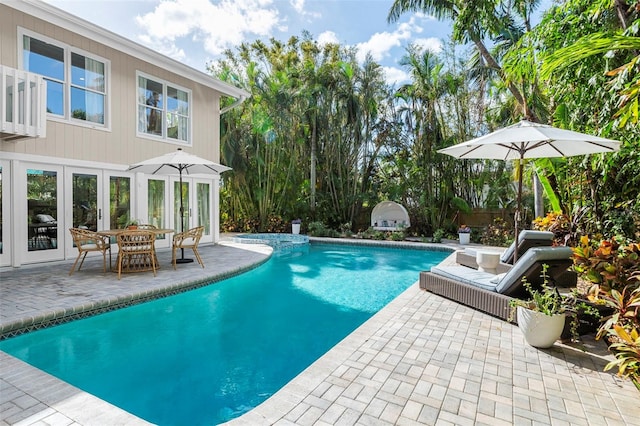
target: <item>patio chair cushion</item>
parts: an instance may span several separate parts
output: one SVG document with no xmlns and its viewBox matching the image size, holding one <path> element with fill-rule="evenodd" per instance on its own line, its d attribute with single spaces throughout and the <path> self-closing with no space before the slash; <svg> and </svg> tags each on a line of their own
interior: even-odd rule
<svg viewBox="0 0 640 426">
<path fill-rule="evenodd" d="M 525 276 L 530 283 L 539 285 L 542 281 L 541 275 L 543 263 L 549 266 L 548 274 L 551 281 L 557 275 L 556 271 L 566 271 L 568 267 L 572 265 L 572 258 L 573 252 L 571 248 L 562 246 L 563 247 L 535 247 L 528 250 L 516 263 L 499 282 L 495 290 L 501 294 L 512 295 L 521 294 L 523 286 L 522 279 Z"/>
<path fill-rule="evenodd" d="M 568 247 L 536 247 L 528 250 L 501 278 L 497 279 L 500 275 L 493 274 L 464 266 L 436 266 L 431 269 L 431 273 L 468 285 L 509 296 L 517 297 L 526 296 L 522 278 L 524 277 L 535 286 L 539 286 L 543 280 L 541 276 L 543 264 L 549 265 L 548 274 L 549 280 L 553 282 L 555 278 L 563 274 L 572 263 L 572 250 Z"/>
<path fill-rule="evenodd" d="M 546 231 L 524 230 L 519 233 L 517 240 L 518 246 L 518 254 L 520 257 L 524 255 L 529 248 L 541 246 L 551 246 L 553 241 L 554 233 Z M 500 259 L 500 262 L 512 264 L 516 245 L 515 240 L 503 253 Z"/>
<path fill-rule="evenodd" d="M 496 275 L 464 266 L 435 266 L 431 268 L 431 272 L 444 277 L 461 282 L 487 290 L 495 292 L 498 283 L 493 283 L 492 280 Z"/>
</svg>

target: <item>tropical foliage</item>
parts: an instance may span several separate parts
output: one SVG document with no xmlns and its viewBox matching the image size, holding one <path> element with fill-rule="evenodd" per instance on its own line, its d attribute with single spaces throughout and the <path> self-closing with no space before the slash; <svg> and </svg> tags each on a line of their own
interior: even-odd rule
<svg viewBox="0 0 640 426">
<path fill-rule="evenodd" d="M 410 45 L 400 61 L 410 79 L 394 87 L 385 81 L 383 70 L 370 56 L 359 62 L 354 49 L 336 44 L 321 44 L 306 32 L 285 42 L 274 40 L 245 43 L 209 67 L 212 74 L 251 93 L 250 99 L 223 114 L 221 125 L 223 162 L 234 169 L 225 174 L 220 196 L 224 230 L 284 232 L 292 219 L 301 218 L 309 234 L 330 236 L 349 235 L 376 239 L 403 238 L 408 234 L 433 237 L 433 242 L 456 231 L 461 215 L 473 208 L 512 209 L 515 197 L 513 183 L 521 166 L 526 180 L 536 185 L 535 195 L 526 190 L 524 198 L 526 221 L 534 221 L 535 228 L 553 230 L 559 244 L 575 245 L 575 267 L 582 279 L 592 283 L 591 298 L 612 308 L 613 314 L 604 320 L 599 335 L 609 335 L 616 360 L 607 366 L 638 382 L 640 363 L 638 265 L 640 230 L 640 44 L 640 1 L 568 0 L 554 3 L 536 25 L 532 24 L 540 0 L 394 0 L 387 19 L 393 23 L 407 13 L 427 13 L 452 22 L 452 38 L 438 54 Z M 438 150 L 511 124 L 523 118 L 622 141 L 621 151 L 612 154 L 529 161 L 520 166 L 501 161 L 461 161 L 438 154 Z M 404 232 L 387 234 L 369 228 L 369 212 L 381 200 L 397 201 L 408 209 L 412 226 Z M 507 245 L 511 236 L 512 223 L 500 221 L 488 225 L 481 239 L 486 244 Z M 589 240 L 585 235 L 605 236 Z"/>
<path fill-rule="evenodd" d="M 511 209 L 514 203 L 515 165 L 500 161 L 461 161 L 438 154 L 437 150 L 526 118 L 623 141 L 622 149 L 614 154 L 530 161 L 523 164 L 526 181 L 538 181 L 546 197 L 536 197 L 535 212 L 542 217 L 547 210 L 568 219 L 572 236 L 584 234 L 623 235 L 637 239 L 640 225 L 640 129 L 637 112 L 640 65 L 638 57 L 639 3 L 570 0 L 555 4 L 535 26 L 531 22 L 539 2 L 535 0 L 503 1 L 498 0 L 450 1 L 397 0 L 390 6 L 389 21 L 396 21 L 409 12 L 429 13 L 453 23 L 452 38 L 438 54 L 410 45 L 400 62 L 411 79 L 395 87 L 386 83 L 381 66 L 370 58 L 358 62 L 354 49 L 336 44 L 321 44 L 306 33 L 285 42 L 274 40 L 246 43 L 226 53 L 224 59 L 210 65 L 210 71 L 223 80 L 242 87 L 253 95 L 240 106 L 224 113 L 221 125 L 223 162 L 234 170 L 225 174 L 221 204 L 225 230 L 284 231 L 291 219 L 301 217 L 305 223 L 318 222 L 335 231 L 348 222 L 355 233 L 367 229 L 370 209 L 385 198 L 404 204 L 411 216 L 410 234 L 428 236 L 439 230 L 454 233 L 461 215 L 468 207 Z M 526 221 L 535 219 L 532 192 L 525 191 Z"/>
<path fill-rule="evenodd" d="M 611 342 L 610 348 L 617 359 L 609 363 L 605 369 L 618 368 L 618 374 L 623 377 L 630 378 L 640 390 L 640 339 L 638 335 L 640 328 L 640 244 L 619 242 L 616 238 L 598 241 L 583 236 L 578 247 L 574 247 L 574 269 L 580 277 L 592 284 L 589 294 L 590 300 L 604 305 L 611 309 L 611 314 L 603 320 L 598 332 L 598 337 L 607 336 Z"/>
</svg>

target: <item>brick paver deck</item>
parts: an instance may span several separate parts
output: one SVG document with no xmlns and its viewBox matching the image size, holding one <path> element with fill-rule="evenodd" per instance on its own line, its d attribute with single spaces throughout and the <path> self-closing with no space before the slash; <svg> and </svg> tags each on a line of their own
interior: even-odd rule
<svg viewBox="0 0 640 426">
<path fill-rule="evenodd" d="M 640 425 L 640 394 L 631 383 L 601 370 L 611 358 L 601 344 L 587 339 L 579 345 L 570 346 L 557 343 L 552 349 L 540 350 L 527 346 L 517 327 L 419 289 L 416 283 L 264 403 L 229 424 L 235 425 L 326 425 L 333 424 L 390 425 L 394 424 L 459 425 L 545 424 L 564 425 Z M 101 273 L 101 259 L 90 259 L 80 272 L 68 277 L 69 262 L 37 267 L 0 270 L 0 329 L 6 330 L 84 309 L 105 309 L 105 299 L 125 306 L 138 296 L 153 297 L 163 288 L 185 286 L 234 273 L 268 258 L 270 249 L 260 246 L 242 246 L 223 244 L 200 249 L 208 268 L 202 269 L 197 264 L 181 265 L 177 274 L 170 266 L 170 251 L 159 252 L 162 268 L 155 279 L 147 273 L 127 275 L 120 282 L 110 273 Z M 47 424 L 104 425 L 147 424 L 143 420 L 77 389 L 0 351 L 0 424 L 43 425 Z"/>
</svg>

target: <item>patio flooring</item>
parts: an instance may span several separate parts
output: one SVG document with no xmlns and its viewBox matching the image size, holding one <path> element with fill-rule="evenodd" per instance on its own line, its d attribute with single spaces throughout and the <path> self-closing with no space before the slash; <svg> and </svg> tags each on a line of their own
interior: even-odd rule
<svg viewBox="0 0 640 426">
<path fill-rule="evenodd" d="M 567 345 L 558 343 L 551 349 L 539 350 L 528 346 L 515 326 L 419 289 L 416 283 L 265 402 L 243 416 L 231 421 L 230 425 L 324 425 L 333 424 L 390 425 L 394 424 L 457 425 L 547 424 L 560 425 L 640 425 L 640 394 L 631 383 L 601 370 L 611 358 L 602 343 L 586 337 L 580 344 Z M 162 267 L 155 278 L 149 273 L 124 275 L 120 282 L 112 272 L 103 273 L 101 258 L 87 259 L 82 270 L 69 277 L 70 262 L 0 270 L 0 329 L 4 334 L 17 327 L 35 326 L 41 318 L 53 319 L 71 313 L 81 317 L 83 310 L 106 310 L 112 304 L 125 307 L 139 297 L 154 298 L 160 292 L 177 292 L 181 289 L 229 276 L 268 259 L 271 249 L 260 245 L 240 245 L 225 240 L 221 244 L 201 247 L 206 269 L 196 264 L 180 265 L 177 272 L 170 266 L 170 250 L 160 250 L 158 256 Z M 0 351 L 0 424 L 41 425 L 131 425 L 148 423 L 110 404 L 80 390 Z"/>
</svg>

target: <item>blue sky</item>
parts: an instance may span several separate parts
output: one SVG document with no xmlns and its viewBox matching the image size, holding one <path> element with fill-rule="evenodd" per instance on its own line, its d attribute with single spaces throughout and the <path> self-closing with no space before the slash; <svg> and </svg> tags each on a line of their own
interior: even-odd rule
<svg viewBox="0 0 640 426">
<path fill-rule="evenodd" d="M 142 0 L 45 0 L 50 4 L 160 52 L 204 72 L 207 63 L 220 57 L 222 51 L 256 39 L 267 40 L 272 37 L 284 41 L 307 30 L 320 42 L 338 42 L 343 45 L 356 47 L 361 60 L 368 52 L 383 66 L 389 83 L 405 81 L 407 77 L 399 62 L 411 42 L 438 53 L 449 36 L 451 29 L 450 23 L 442 22 L 423 14 L 405 14 L 397 23 L 387 24 L 387 15 L 393 0 Z"/>
</svg>

